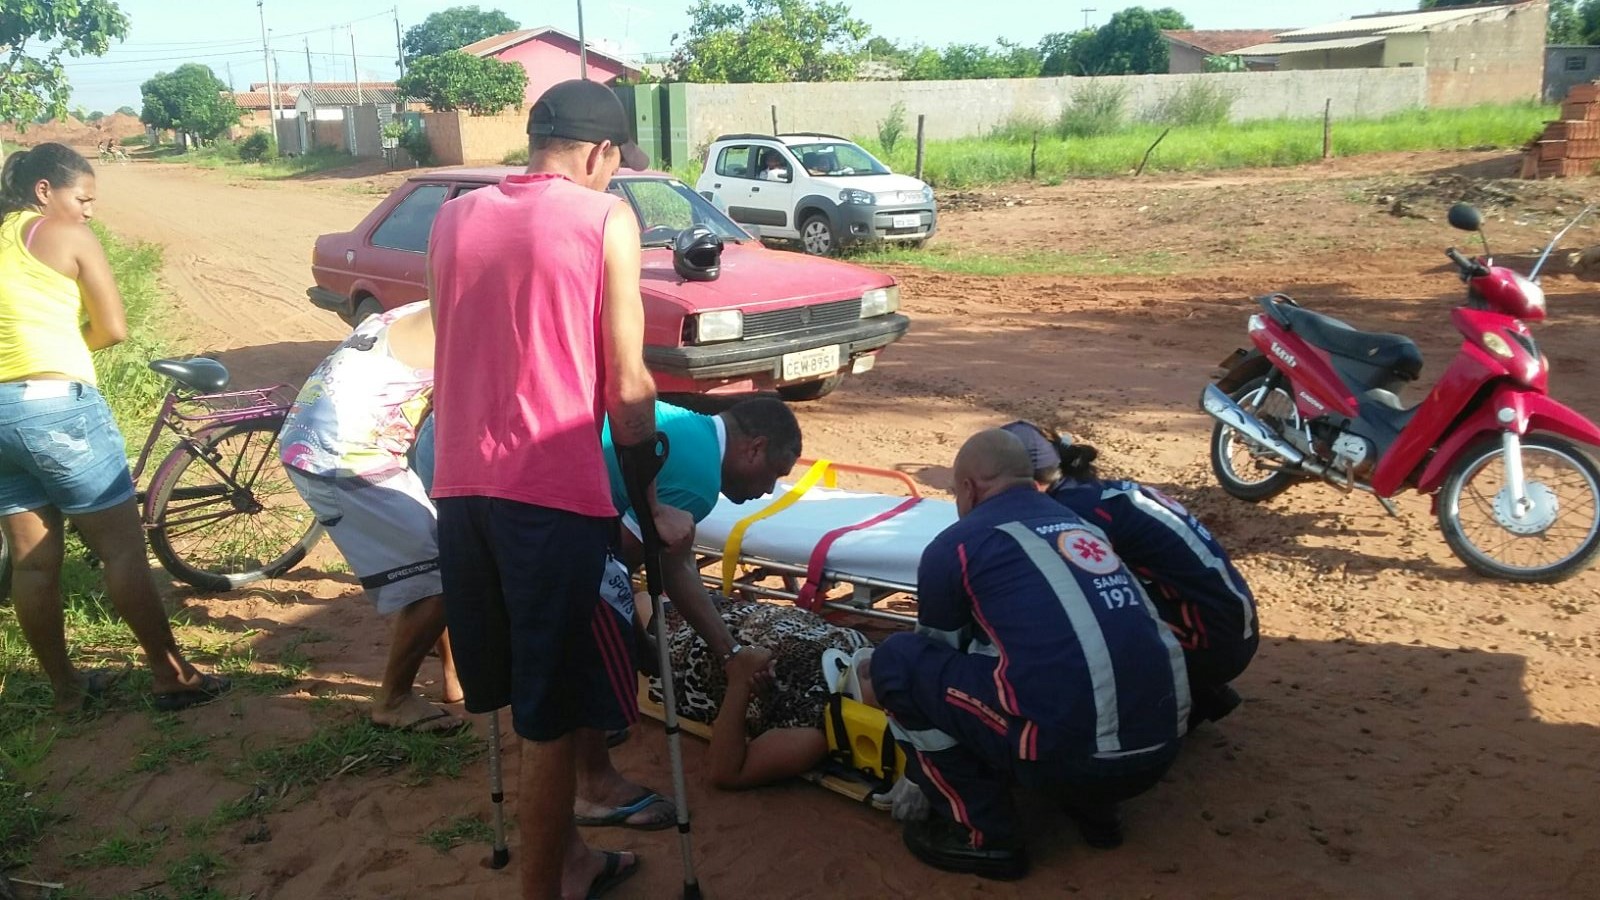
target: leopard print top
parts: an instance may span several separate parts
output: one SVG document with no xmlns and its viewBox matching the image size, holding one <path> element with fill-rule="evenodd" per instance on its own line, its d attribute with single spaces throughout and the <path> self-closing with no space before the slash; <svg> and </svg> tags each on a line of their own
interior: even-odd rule
<svg viewBox="0 0 1600 900">
<path fill-rule="evenodd" d="M 851 653 L 870 644 L 858 631 L 829 624 L 815 614 L 793 607 L 755 602 L 723 600 L 718 604 L 721 617 L 738 643 L 773 649 L 776 666 L 776 679 L 772 689 L 752 697 L 746 720 L 747 735 L 752 738 L 774 728 L 821 728 L 829 690 L 821 671 L 822 651 L 832 648 Z M 707 644 L 674 611 L 668 614 L 669 639 L 680 716 L 710 725 L 718 713 L 728 684 L 721 663 L 711 655 Z M 659 679 L 651 678 L 649 695 L 655 702 L 662 703 Z"/>
</svg>

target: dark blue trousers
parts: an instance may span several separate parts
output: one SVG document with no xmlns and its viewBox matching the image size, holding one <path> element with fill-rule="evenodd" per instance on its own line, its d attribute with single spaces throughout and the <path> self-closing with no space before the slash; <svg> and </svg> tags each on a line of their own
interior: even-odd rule
<svg viewBox="0 0 1600 900">
<path fill-rule="evenodd" d="M 1152 752 L 1114 759 L 1067 753 L 1053 747 L 1048 735 L 1029 735 L 1029 724 L 1002 712 L 994 679 L 995 658 L 964 653 L 917 634 L 895 634 L 883 642 L 871 659 L 871 680 L 878 699 L 898 729 L 895 736 L 908 755 L 908 775 L 929 797 L 935 811 L 969 828 L 974 847 L 1000 846 L 1017 841 L 1017 822 L 1010 792 L 1012 783 L 1047 793 L 1061 802 L 1082 809 L 1105 808 L 1149 790 L 1175 760 L 1180 742 L 1175 740 Z M 1038 755 L 1025 760 L 1024 751 Z"/>
</svg>

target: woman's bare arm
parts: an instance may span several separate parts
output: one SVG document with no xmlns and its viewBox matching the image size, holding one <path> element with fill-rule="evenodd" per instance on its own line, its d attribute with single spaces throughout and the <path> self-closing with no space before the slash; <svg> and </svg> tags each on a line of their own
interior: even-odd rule
<svg viewBox="0 0 1600 900">
<path fill-rule="evenodd" d="M 45 219 L 35 225 L 31 237 L 30 251 L 35 258 L 79 284 L 88 321 L 82 330 L 85 342 L 92 351 L 121 343 L 127 336 L 126 313 L 107 258 L 97 236 L 85 225 L 67 223 Z"/>
<path fill-rule="evenodd" d="M 771 661 L 771 652 L 761 648 L 748 648 L 731 659 L 727 668 L 729 684 L 720 710 L 714 723 L 710 747 L 710 780 L 714 787 L 726 790 L 740 790 L 769 784 L 802 774 L 827 757 L 826 735 L 819 728 L 791 728 L 770 730 L 747 742 L 745 721 L 752 694 L 753 677 Z"/>
</svg>

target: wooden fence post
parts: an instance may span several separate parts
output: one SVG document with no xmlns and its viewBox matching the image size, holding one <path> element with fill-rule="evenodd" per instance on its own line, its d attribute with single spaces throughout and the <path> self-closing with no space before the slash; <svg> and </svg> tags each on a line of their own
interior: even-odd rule
<svg viewBox="0 0 1600 900">
<path fill-rule="evenodd" d="M 915 177 L 919 180 L 923 179 L 925 152 L 925 138 L 924 134 L 925 114 L 919 114 L 917 119 Z"/>
<path fill-rule="evenodd" d="M 1030 180 L 1037 180 L 1037 160 L 1038 138 L 1038 132 L 1034 131 L 1032 138 L 1032 143 L 1030 155 Z"/>
<path fill-rule="evenodd" d="M 1323 146 L 1322 159 L 1325 160 L 1331 158 L 1331 98 L 1326 100 L 1325 109 L 1323 135 Z"/>
<path fill-rule="evenodd" d="M 779 133 L 778 126 L 778 112 L 777 107 L 775 104 L 771 106 L 772 132 L 775 137 Z"/>
</svg>

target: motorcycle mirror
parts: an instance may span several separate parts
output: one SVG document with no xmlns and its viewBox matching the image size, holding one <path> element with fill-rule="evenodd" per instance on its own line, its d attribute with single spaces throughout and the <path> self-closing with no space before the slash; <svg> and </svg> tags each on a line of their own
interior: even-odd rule
<svg viewBox="0 0 1600 900">
<path fill-rule="evenodd" d="M 1482 222 L 1481 213 L 1469 204 L 1464 202 L 1458 202 L 1449 209 L 1447 220 L 1451 226 L 1460 230 L 1471 232 L 1476 232 L 1480 230 Z"/>
</svg>

